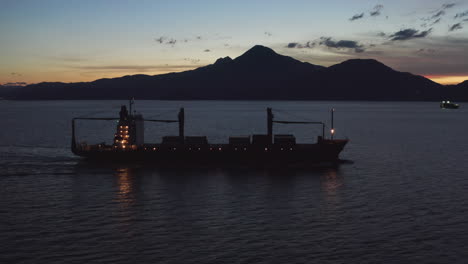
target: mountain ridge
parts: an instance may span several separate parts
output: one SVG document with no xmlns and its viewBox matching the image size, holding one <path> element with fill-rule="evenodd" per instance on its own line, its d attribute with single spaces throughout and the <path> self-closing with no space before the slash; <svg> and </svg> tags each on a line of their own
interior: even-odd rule
<svg viewBox="0 0 468 264">
<path fill-rule="evenodd" d="M 14 95 L 16 99 L 125 99 L 132 97 L 139 99 L 184 100 L 286 100 L 414 100 L 441 100 L 444 96 L 443 86 L 421 76 L 397 71 L 374 59 L 352 59 L 327 67 L 300 61 L 288 56 L 282 55 L 267 47 L 256 45 L 241 55 L 233 59 L 229 57 L 219 58 L 215 63 L 183 72 L 154 75 L 130 75 L 114 78 L 104 78 L 89 82 L 66 83 L 54 82 L 47 82 L 26 86 Z M 456 100 L 468 100 L 468 93 L 459 88 L 451 88 L 464 98 Z"/>
</svg>

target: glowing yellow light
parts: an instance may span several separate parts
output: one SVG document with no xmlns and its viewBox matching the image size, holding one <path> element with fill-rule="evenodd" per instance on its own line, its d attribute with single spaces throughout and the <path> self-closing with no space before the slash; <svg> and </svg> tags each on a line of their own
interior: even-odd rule
<svg viewBox="0 0 468 264">
<path fill-rule="evenodd" d="M 334 134 L 335 132 L 335 130 L 333 129 L 331 129 L 331 134 Z"/>
</svg>

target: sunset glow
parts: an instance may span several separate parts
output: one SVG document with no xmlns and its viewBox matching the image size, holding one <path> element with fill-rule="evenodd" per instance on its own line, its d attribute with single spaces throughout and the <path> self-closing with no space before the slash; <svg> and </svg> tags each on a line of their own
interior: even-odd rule
<svg viewBox="0 0 468 264">
<path fill-rule="evenodd" d="M 163 73 L 184 71 L 214 63 L 220 57 L 237 57 L 254 45 L 259 44 L 272 48 L 277 52 L 309 63 L 328 66 L 353 58 L 373 58 L 397 70 L 427 76 L 433 80 L 444 84 L 462 82 L 468 75 L 468 12 L 468 2 L 447 3 L 443 1 L 401 0 L 382 3 L 375 1 L 343 1 L 333 0 L 325 2 L 299 0 L 292 4 L 282 1 L 236 1 L 232 2 L 204 0 L 195 2 L 183 1 L 94 1 L 88 0 L 69 2 L 50 0 L 40 1 L 4 1 L 0 10 L 0 31 L 2 35 L 0 42 L 0 84 L 19 82 L 35 83 L 46 81 L 76 82 L 138 74 L 154 75 Z"/>
<path fill-rule="evenodd" d="M 430 79 L 435 82 L 446 85 L 451 84 L 457 84 L 462 82 L 466 80 L 468 80 L 468 75 L 464 76 L 425 76 L 426 78 Z"/>
</svg>

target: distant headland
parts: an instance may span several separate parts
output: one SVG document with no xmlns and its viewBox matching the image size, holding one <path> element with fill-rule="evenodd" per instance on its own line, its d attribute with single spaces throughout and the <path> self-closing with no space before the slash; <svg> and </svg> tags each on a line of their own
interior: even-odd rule
<svg viewBox="0 0 468 264">
<path fill-rule="evenodd" d="M 256 45 L 234 60 L 228 57 L 218 59 L 214 64 L 183 72 L 157 75 L 134 75 L 108 79 L 101 79 L 90 82 L 67 83 L 49 82 L 34 84 L 11 90 L 2 96 L 11 99 L 27 100 L 108 99 L 127 99 L 131 97 L 138 99 L 171 100 L 332 100 L 439 101 L 445 99 L 460 101 L 468 101 L 468 81 L 455 85 L 443 86 L 424 77 L 405 72 L 399 72 L 373 59 L 353 59 L 328 67 L 321 66 L 299 61 L 290 57 L 278 54 L 268 47 Z"/>
</svg>

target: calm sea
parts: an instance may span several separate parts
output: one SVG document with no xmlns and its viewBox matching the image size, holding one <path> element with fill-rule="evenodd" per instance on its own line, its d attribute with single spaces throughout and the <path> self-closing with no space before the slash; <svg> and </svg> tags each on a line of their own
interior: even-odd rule
<svg viewBox="0 0 468 264">
<path fill-rule="evenodd" d="M 276 119 L 329 121 L 329 108 L 336 107 L 335 124 L 338 137 L 348 137 L 351 141 L 340 157 L 349 161 L 337 167 L 308 170 L 159 169 L 120 164 L 102 166 L 86 163 L 70 153 L 71 118 L 79 116 L 105 117 L 117 116 L 121 101 L 38 101 L 26 102 L 0 101 L 0 263 L 467 263 L 468 251 L 468 106 L 457 110 L 441 110 L 437 103 L 393 102 L 313 102 L 137 101 L 136 108 L 147 117 L 175 119 L 179 107 L 186 107 L 186 135 L 207 135 L 211 142 L 226 142 L 228 136 L 266 132 L 266 107 L 273 107 Z M 78 139 L 89 143 L 112 142 L 116 121 L 79 121 L 78 126 Z M 276 133 L 296 133 L 299 142 L 314 142 L 321 127 L 276 125 Z M 170 124 L 146 124 L 146 142 L 157 141 L 164 135 L 177 135 L 177 126 Z"/>
</svg>

